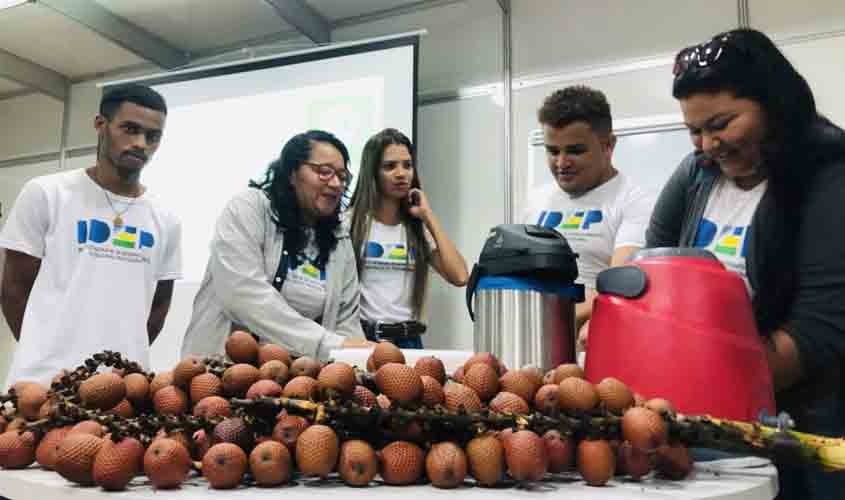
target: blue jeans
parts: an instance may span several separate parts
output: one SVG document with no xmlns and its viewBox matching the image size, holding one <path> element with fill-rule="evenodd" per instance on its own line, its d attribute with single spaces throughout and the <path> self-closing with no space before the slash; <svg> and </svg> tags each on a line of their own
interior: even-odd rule
<svg viewBox="0 0 845 500">
<path fill-rule="evenodd" d="M 400 348 L 405 349 L 422 349 L 423 345 L 420 336 L 415 338 L 411 338 L 392 341 Z"/>
</svg>

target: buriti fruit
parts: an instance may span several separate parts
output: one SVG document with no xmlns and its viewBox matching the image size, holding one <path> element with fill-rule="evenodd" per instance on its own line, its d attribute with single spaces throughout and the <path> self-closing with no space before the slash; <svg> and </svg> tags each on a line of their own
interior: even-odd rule
<svg viewBox="0 0 845 500">
<path fill-rule="evenodd" d="M 547 453 L 544 441 L 532 431 L 521 430 L 508 437 L 504 444 L 506 461 L 508 466 L 508 471 L 511 477 L 518 481 L 528 480 L 533 481 L 539 481 L 545 475 L 548 465 Z"/>
<path fill-rule="evenodd" d="M 196 404 L 203 399 L 210 396 L 220 396 L 223 392 L 222 379 L 211 373 L 203 373 L 193 377 L 189 385 L 189 392 L 192 403 Z"/>
<path fill-rule="evenodd" d="M 467 445 L 467 455 L 470 471 L 473 477 L 483 486 L 493 486 L 499 483 L 504 477 L 506 466 L 504 448 L 500 439 L 491 433 L 489 433 L 472 439 Z"/>
<path fill-rule="evenodd" d="M 376 453 L 373 449 L 367 442 L 360 440 L 350 440 L 343 443 L 340 452 L 338 464 L 338 471 L 342 479 L 348 484 L 355 486 L 363 486 L 369 484 L 378 473 L 378 461 Z"/>
<path fill-rule="evenodd" d="M 412 368 L 402 364 L 396 363 L 388 363 L 381 366 L 376 373 L 375 380 L 379 390 L 387 396 L 391 401 L 395 401 L 401 403 L 410 403 L 418 400 L 422 394 L 423 387 L 420 377 Z"/>
<path fill-rule="evenodd" d="M 426 458 L 426 472 L 433 485 L 440 488 L 454 488 L 463 483 L 464 478 L 466 477 L 468 465 L 466 455 L 462 449 L 453 442 L 442 442 L 433 445 Z"/>
<path fill-rule="evenodd" d="M 114 373 L 99 373 L 83 381 L 79 388 L 79 394 L 82 401 L 86 407 L 103 410 L 107 410 L 113 407 L 126 397 L 126 386 L 122 377 Z"/>
<path fill-rule="evenodd" d="M 145 450 L 139 441 L 134 438 L 125 438 L 116 443 L 110 439 L 105 439 L 103 444 L 96 456 L 93 464 L 92 475 L 94 482 L 105 490 L 114 491 L 123 490 L 136 475 L 141 472 Z"/>
<path fill-rule="evenodd" d="M 275 486 L 288 482 L 292 474 L 292 460 L 289 452 L 285 445 L 275 441 L 265 441 L 254 448 L 249 457 L 250 470 L 255 481 L 260 486 Z"/>
<path fill-rule="evenodd" d="M 396 441 L 384 447 L 381 451 L 381 476 L 387 484 L 398 485 L 403 485 L 412 484 L 418 481 L 423 475 L 425 471 L 425 454 L 421 448 L 413 443 L 405 441 Z"/>
<path fill-rule="evenodd" d="M 321 368 L 321 364 L 316 360 L 307 356 L 303 356 L 295 360 L 290 366 L 290 377 L 307 376 L 316 379 Z"/>
<path fill-rule="evenodd" d="M 164 489 L 177 487 L 184 482 L 190 472 L 192 463 L 188 450 L 178 441 L 166 438 L 155 439 L 144 455 L 143 462 L 144 472 L 149 478 L 155 488 Z"/>
<path fill-rule="evenodd" d="M 286 368 L 290 366 L 291 362 L 291 358 L 289 352 L 280 346 L 273 344 L 260 345 L 258 352 L 258 366 L 263 366 L 268 362 L 273 360 L 280 361 L 286 365 Z"/>
<path fill-rule="evenodd" d="M 35 435 L 31 432 L 18 433 L 17 431 L 8 431 L 0 435 L 0 467 L 7 469 L 16 469 L 28 467 L 34 462 L 36 453 L 36 442 Z"/>
<path fill-rule="evenodd" d="M 225 352 L 234 363 L 254 363 L 257 359 L 259 347 L 257 341 L 248 332 L 242 331 L 234 331 L 227 339 L 225 345 Z"/>
<path fill-rule="evenodd" d="M 311 377 L 302 375 L 304 376 L 297 376 L 290 380 L 285 386 L 282 394 L 284 397 L 309 400 L 310 399 L 316 399 L 318 388 L 318 384 L 317 380 Z"/>
<path fill-rule="evenodd" d="M 93 485 L 92 471 L 95 458 L 103 443 L 103 438 L 91 434 L 70 432 L 59 444 L 55 465 L 55 469 L 61 476 L 70 481 L 83 485 Z"/>
<path fill-rule="evenodd" d="M 335 432 L 330 427 L 323 425 L 311 425 L 300 434 L 296 444 L 296 461 L 301 473 L 307 476 L 327 477 L 335 468 L 339 454 L 339 440 Z"/>
<path fill-rule="evenodd" d="M 215 445 L 210 448 L 203 458 L 202 463 L 202 468 L 203 474 L 213 488 L 218 489 L 224 489 L 233 488 L 239 484 L 243 477 L 247 469 L 247 457 L 243 450 L 236 445 L 231 443 L 221 443 Z"/>
<path fill-rule="evenodd" d="M 589 485 L 596 486 L 601 486 L 607 483 L 613 475 L 615 470 L 615 455 L 609 444 L 606 440 L 591 440 L 585 439 L 578 444 L 577 455 L 578 470 Z"/>
<path fill-rule="evenodd" d="M 429 376 L 433 378 L 441 385 L 445 384 L 446 378 L 445 367 L 441 360 L 432 356 L 426 356 L 418 359 L 413 369 L 421 376 Z"/>
<path fill-rule="evenodd" d="M 188 357 L 179 362 L 173 370 L 173 383 L 178 386 L 186 389 L 194 377 L 206 372 L 206 366 L 201 360 L 195 357 Z"/>
<path fill-rule="evenodd" d="M 36 449 L 36 460 L 41 466 L 48 470 L 54 470 L 59 444 L 70 431 L 72 426 L 65 426 L 52 429 L 41 439 Z M 3 452 L 0 452 L 0 456 L 2 456 Z"/>
<path fill-rule="evenodd" d="M 373 367 L 374 371 L 376 371 L 386 364 L 393 363 L 404 365 L 406 361 L 403 353 L 397 346 L 389 342 L 380 342 L 374 349 L 372 353 Z"/>
</svg>

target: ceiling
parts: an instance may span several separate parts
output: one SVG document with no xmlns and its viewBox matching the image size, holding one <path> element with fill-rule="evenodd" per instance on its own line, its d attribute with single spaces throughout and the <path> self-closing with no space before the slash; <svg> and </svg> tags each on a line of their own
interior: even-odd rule
<svg viewBox="0 0 845 500">
<path fill-rule="evenodd" d="M 210 62 L 222 57 L 236 57 L 244 51 L 271 46 L 277 51 L 301 49 L 331 42 L 331 30 L 391 16 L 461 2 L 457 0 L 30 0 L 16 6 L 0 10 L 0 100 L 35 92 L 66 100 L 69 84 L 143 67 L 173 69 Z"/>
</svg>

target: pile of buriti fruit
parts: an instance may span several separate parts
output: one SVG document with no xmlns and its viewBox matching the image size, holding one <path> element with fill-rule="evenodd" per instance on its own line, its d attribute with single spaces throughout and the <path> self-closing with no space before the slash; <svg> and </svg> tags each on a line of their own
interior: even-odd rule
<svg viewBox="0 0 845 500">
<path fill-rule="evenodd" d="M 276 486 L 302 478 L 331 478 L 355 486 L 380 484 L 403 485 L 426 483 L 444 489 L 474 483 L 483 486 L 531 483 L 557 473 L 580 478 L 591 486 L 605 485 L 615 474 L 637 479 L 653 473 L 676 481 L 685 478 L 693 468 L 686 445 L 735 442 L 740 450 L 751 447 L 737 429 L 722 430 L 705 418 L 678 416 L 666 399 L 642 399 L 612 377 L 592 385 L 577 365 L 565 364 L 544 372 L 536 368 L 508 369 L 491 354 L 475 354 L 449 377 L 439 359 L 425 356 L 409 367 L 401 350 L 389 342 L 376 345 L 364 370 L 339 362 L 323 364 L 306 356 L 293 360 L 286 350 L 274 344 L 259 345 L 248 332 L 234 332 L 226 343 L 227 358 L 185 358 L 170 371 L 152 375 L 113 352 L 97 354 L 76 370 L 58 374 L 50 388 L 20 381 L 1 400 L 6 404 L 0 437 L 0 468 L 21 469 L 36 463 L 75 483 L 119 491 L 143 473 L 155 488 L 176 488 L 196 471 L 207 479 L 210 488 L 231 488 L 241 485 Z"/>
</svg>

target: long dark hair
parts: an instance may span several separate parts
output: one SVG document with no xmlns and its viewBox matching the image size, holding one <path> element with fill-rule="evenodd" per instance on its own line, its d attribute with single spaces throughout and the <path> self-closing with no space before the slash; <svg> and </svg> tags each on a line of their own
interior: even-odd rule
<svg viewBox="0 0 845 500">
<path fill-rule="evenodd" d="M 364 250 L 370 231 L 373 213 L 380 206 L 383 194 L 379 180 L 384 151 L 390 145 L 401 145 L 406 147 L 411 155 L 414 171 L 411 187 L 421 189 L 419 174 L 416 165 L 416 155 L 415 150 L 409 138 L 396 129 L 388 128 L 376 134 L 370 138 L 363 149 L 358 181 L 351 203 L 352 210 L 351 231 L 352 243 L 355 250 L 359 277 L 364 273 Z M 414 318 L 419 318 L 424 306 L 428 282 L 430 247 L 425 237 L 422 221 L 410 215 L 407 203 L 403 201 L 400 205 L 400 219 L 408 235 L 408 257 L 413 253 L 415 257 L 415 267 L 412 300 Z"/>
<path fill-rule="evenodd" d="M 807 82 L 765 34 L 751 29 L 739 29 L 717 35 L 708 42 L 682 50 L 676 58 L 673 97 L 683 99 L 695 94 L 731 91 L 736 97 L 753 100 L 764 109 L 766 121 L 766 134 L 761 148 L 763 160 L 762 168 L 768 180 L 766 191 L 755 214 L 754 232 L 748 236 L 755 262 L 749 261 L 749 278 L 755 291 L 753 302 L 756 320 L 761 333 L 767 334 L 778 328 L 788 313 L 797 285 L 796 266 L 798 233 L 800 229 L 800 211 L 807 185 L 815 173 L 816 164 L 807 161 L 809 144 L 814 125 L 821 120 L 817 112 L 813 94 Z M 756 217 L 762 211 L 767 212 L 771 217 Z"/>
<path fill-rule="evenodd" d="M 290 255 L 299 255 L 307 243 L 306 226 L 291 177 L 309 159 L 312 145 L 319 142 L 331 144 L 340 152 L 347 169 L 350 161 L 349 153 L 345 145 L 333 134 L 320 130 L 310 130 L 293 137 L 285 144 L 278 159 L 274 160 L 268 167 L 262 181 L 251 180 L 249 186 L 263 191 L 271 203 L 272 219 L 280 232 L 285 231 L 285 248 Z M 338 242 L 336 231 L 341 222 L 340 213 L 342 208 L 341 203 L 331 216 L 319 217 L 314 228 L 316 243 L 320 253 L 315 265 L 320 268 L 327 263 L 330 254 L 336 247 Z M 348 188 L 344 187 L 344 197 Z"/>
</svg>

